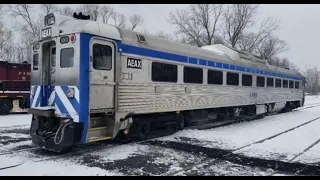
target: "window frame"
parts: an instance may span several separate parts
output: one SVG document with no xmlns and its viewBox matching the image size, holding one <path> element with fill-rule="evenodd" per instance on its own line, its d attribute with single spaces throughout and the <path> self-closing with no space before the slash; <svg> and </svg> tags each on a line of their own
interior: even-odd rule
<svg viewBox="0 0 320 180">
<path fill-rule="evenodd" d="M 240 79 L 239 81 L 240 75 L 240 74 L 236 72 L 229 72 L 227 70 L 226 75 L 226 85 L 229 86 L 239 86 L 240 84 Z M 232 74 L 236 74 L 238 78 L 237 82 L 238 80 L 238 83 L 236 84 L 228 84 L 228 75 L 229 73 Z"/>
<path fill-rule="evenodd" d="M 151 66 L 151 81 L 153 82 L 168 83 L 177 83 L 178 81 L 178 73 L 179 75 L 178 69 L 178 65 L 175 64 L 165 63 L 154 61 L 152 61 Z M 169 65 L 176 67 L 176 81 L 158 81 L 153 79 L 153 64 L 155 63 Z"/>
<path fill-rule="evenodd" d="M 276 78 L 275 81 L 275 88 L 282 88 L 282 79 L 280 79 Z M 280 87 L 277 86 L 277 80 L 281 81 L 280 82 Z"/>
<path fill-rule="evenodd" d="M 271 88 L 271 86 L 272 88 L 275 87 L 275 78 L 267 77 L 266 78 L 266 82 L 267 80 L 266 87 L 267 87 Z M 271 85 L 268 85 L 268 80 L 271 79 L 272 79 L 272 86 Z"/>
<path fill-rule="evenodd" d="M 94 70 L 103 71 L 111 71 L 113 67 L 114 52 L 113 47 L 109 45 L 96 42 L 92 44 L 92 67 Z M 111 64 L 109 69 L 98 69 L 94 67 L 94 45 L 98 45 L 105 46 L 109 47 L 111 50 Z"/>
<path fill-rule="evenodd" d="M 300 89 L 300 82 L 298 81 L 294 81 L 294 89 Z M 296 87 L 296 84 L 298 84 L 298 87 Z"/>
<path fill-rule="evenodd" d="M 257 87 L 261 88 L 266 87 L 266 77 L 264 76 L 256 76 L 256 87 Z M 258 78 L 262 78 L 264 79 L 263 83 L 264 81 L 264 86 L 258 86 Z"/>
<path fill-rule="evenodd" d="M 286 79 L 282 79 L 282 88 L 289 89 L 289 81 Z M 284 83 L 286 80 L 287 84 L 287 87 L 284 87 Z"/>
<path fill-rule="evenodd" d="M 32 71 L 38 71 L 39 69 L 39 53 L 37 52 L 38 53 L 34 53 L 32 57 Z M 37 66 L 34 65 L 34 58 L 36 54 L 37 56 Z"/>
<path fill-rule="evenodd" d="M 241 85 L 247 87 L 253 87 L 253 75 L 249 74 L 242 74 L 241 77 L 242 75 L 242 80 Z M 243 82 L 243 76 L 251 76 L 251 85 L 244 85 Z"/>
<path fill-rule="evenodd" d="M 223 85 L 223 71 L 218 70 L 214 69 L 208 69 L 207 72 L 207 84 L 214 85 Z M 221 84 L 213 83 L 209 83 L 209 71 L 213 71 L 221 73 Z"/>
<path fill-rule="evenodd" d="M 183 83 L 190 84 L 203 84 L 204 80 L 203 76 L 204 78 L 204 71 L 203 73 L 204 69 L 203 68 L 190 66 L 184 66 L 183 69 Z M 185 73 L 185 68 L 198 69 L 200 69 L 202 73 L 201 83 L 199 82 L 186 82 L 185 76 L 186 78 Z"/>
<path fill-rule="evenodd" d="M 69 47 L 64 47 L 60 49 L 59 64 L 61 69 L 70 69 L 74 67 L 75 63 L 75 48 L 72 46 L 67 46 Z M 73 49 L 73 66 L 69 67 L 61 67 L 61 61 L 62 63 L 61 58 L 62 54 L 62 50 L 64 50 L 65 49 Z"/>
<path fill-rule="evenodd" d="M 295 84 L 293 80 L 289 80 L 289 89 L 294 89 L 295 86 L 293 85 Z M 292 87 L 290 87 L 291 85 L 291 81 L 292 83 Z"/>
</svg>

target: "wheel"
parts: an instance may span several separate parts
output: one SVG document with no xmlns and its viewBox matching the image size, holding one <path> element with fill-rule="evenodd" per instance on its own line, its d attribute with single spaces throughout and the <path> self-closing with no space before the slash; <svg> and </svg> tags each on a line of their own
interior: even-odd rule
<svg viewBox="0 0 320 180">
<path fill-rule="evenodd" d="M 178 120 L 177 129 L 180 130 L 184 129 L 185 125 L 184 116 L 183 114 L 179 114 L 178 116 Z"/>
<path fill-rule="evenodd" d="M 2 100 L 4 101 L 0 101 L 0 115 L 8 115 L 10 112 L 10 106 L 11 106 L 9 101 L 7 100 Z"/>
</svg>

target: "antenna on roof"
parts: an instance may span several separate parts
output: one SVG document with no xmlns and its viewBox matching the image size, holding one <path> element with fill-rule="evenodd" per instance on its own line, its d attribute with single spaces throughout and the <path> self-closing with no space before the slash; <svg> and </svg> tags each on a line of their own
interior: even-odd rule
<svg viewBox="0 0 320 180">
<path fill-rule="evenodd" d="M 80 11 L 78 15 L 75 11 L 73 14 L 73 16 L 74 18 L 79 19 L 86 20 L 90 20 L 90 15 L 86 15 L 88 16 L 82 14 Z"/>
</svg>

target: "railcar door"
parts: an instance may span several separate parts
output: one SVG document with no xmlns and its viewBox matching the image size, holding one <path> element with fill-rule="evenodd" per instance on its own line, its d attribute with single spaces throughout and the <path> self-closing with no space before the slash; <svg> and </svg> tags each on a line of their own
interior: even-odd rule
<svg viewBox="0 0 320 180">
<path fill-rule="evenodd" d="M 90 98 L 90 109 L 114 109 L 114 88 L 115 84 L 114 75 L 114 69 L 115 69 L 114 65 L 115 53 L 114 55 L 115 50 L 114 45 L 110 42 L 106 40 L 96 38 L 92 38 L 90 42 L 90 95 L 89 100 Z"/>
</svg>

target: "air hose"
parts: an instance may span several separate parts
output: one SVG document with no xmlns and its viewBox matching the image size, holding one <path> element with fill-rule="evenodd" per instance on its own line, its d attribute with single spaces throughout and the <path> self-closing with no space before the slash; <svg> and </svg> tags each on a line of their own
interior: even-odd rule
<svg viewBox="0 0 320 180">
<path fill-rule="evenodd" d="M 72 121 L 69 119 L 67 120 L 62 124 L 60 126 L 56 132 L 56 133 L 53 139 L 55 144 L 57 145 L 61 143 L 63 139 L 64 135 L 64 132 L 66 131 L 64 131 L 67 126 L 72 124 Z M 62 130 L 61 135 L 59 142 L 57 142 L 57 138 L 60 131 L 61 129 L 61 132 Z"/>
</svg>

